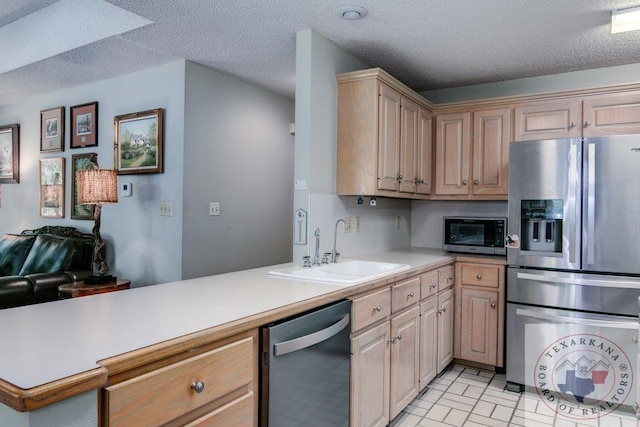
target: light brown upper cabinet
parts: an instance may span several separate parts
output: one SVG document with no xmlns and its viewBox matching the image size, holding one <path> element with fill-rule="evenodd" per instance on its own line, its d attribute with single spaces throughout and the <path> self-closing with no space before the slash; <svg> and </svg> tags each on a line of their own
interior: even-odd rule
<svg viewBox="0 0 640 427">
<path fill-rule="evenodd" d="M 435 165 L 435 198 L 501 200 L 506 199 L 508 188 L 507 182 L 508 170 L 508 145 L 511 139 L 511 108 L 498 108 L 494 109 L 482 109 L 471 112 L 459 112 L 436 115 Z"/>
<path fill-rule="evenodd" d="M 429 103 L 379 68 L 338 75 L 338 129 L 337 152 L 337 178 L 336 189 L 338 195 L 374 195 L 392 197 L 428 199 L 431 191 L 432 137 L 432 119 Z"/>
<path fill-rule="evenodd" d="M 515 141 L 564 138 L 572 138 L 640 133 L 640 92 L 636 91 L 608 94 L 594 95 L 577 98 L 568 98 L 552 101 L 537 101 L 520 104 L 515 110 Z"/>
</svg>

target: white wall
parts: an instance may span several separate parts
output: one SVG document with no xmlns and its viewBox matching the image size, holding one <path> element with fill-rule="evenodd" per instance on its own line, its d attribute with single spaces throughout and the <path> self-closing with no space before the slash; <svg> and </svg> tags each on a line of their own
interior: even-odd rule
<svg viewBox="0 0 640 427">
<path fill-rule="evenodd" d="M 367 64 L 340 48 L 335 44 L 311 29 L 296 33 L 296 126 L 295 149 L 295 180 L 307 182 L 308 190 L 295 190 L 294 195 L 294 210 L 305 209 L 309 214 L 307 245 L 294 245 L 293 261 L 300 264 L 303 255 L 313 255 L 314 247 L 313 233 L 317 227 L 321 230 L 321 252 L 331 251 L 333 243 L 334 226 L 338 218 L 349 216 L 361 216 L 361 233 L 342 234 L 338 236 L 338 249 L 344 257 L 352 257 L 362 254 L 382 251 L 409 245 L 410 202 L 406 200 L 385 200 L 375 209 L 357 205 L 355 197 L 339 197 L 335 195 L 337 139 L 337 85 L 335 74 L 370 68 Z M 396 230 L 396 216 L 400 216 L 404 226 Z"/>
<path fill-rule="evenodd" d="M 190 278 L 261 266 L 283 263 L 291 260 L 293 187 L 294 139 L 289 132 L 289 124 L 294 121 L 294 101 L 196 64 L 186 62 L 186 88 L 184 162 L 184 219 L 182 241 L 183 278 Z M 208 216 L 208 204 L 211 200 L 221 202 L 221 216 Z"/>
<path fill-rule="evenodd" d="M 182 177 L 184 121 L 184 62 L 180 61 L 148 70 L 34 97 L 22 102 L 0 108 L 0 124 L 20 123 L 20 184 L 2 184 L 0 215 L 0 234 L 13 233 L 46 225 L 72 226 L 89 233 L 94 222 L 70 219 L 71 155 L 96 151 L 100 167 L 113 168 L 114 116 L 157 108 L 165 108 L 164 139 L 164 174 L 118 176 L 118 182 L 133 182 L 133 197 L 121 197 L 118 204 L 104 206 L 102 210 L 101 234 L 107 242 L 107 259 L 111 266 L 111 272 L 119 277 L 131 279 L 133 286 L 138 286 L 181 279 Z M 69 149 L 69 125 L 67 125 L 65 152 L 40 154 L 39 150 L 40 110 L 65 105 L 67 117 L 71 114 L 68 107 L 94 101 L 98 101 L 98 146 L 79 149 Z M 39 159 L 63 156 L 66 160 L 66 194 L 65 219 L 39 218 Z M 161 201 L 173 201 L 173 217 L 159 217 L 159 205 Z"/>
</svg>

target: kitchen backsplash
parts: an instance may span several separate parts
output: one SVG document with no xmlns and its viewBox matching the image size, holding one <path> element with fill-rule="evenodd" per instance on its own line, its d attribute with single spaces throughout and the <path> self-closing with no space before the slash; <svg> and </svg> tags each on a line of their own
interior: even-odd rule
<svg viewBox="0 0 640 427">
<path fill-rule="evenodd" d="M 494 217 L 508 217 L 508 209 L 506 201 L 474 201 L 470 202 L 462 201 L 413 201 L 411 212 L 411 237 L 410 242 L 411 246 L 438 248 L 442 248 L 443 222 L 443 216 L 449 216 Z"/>
</svg>

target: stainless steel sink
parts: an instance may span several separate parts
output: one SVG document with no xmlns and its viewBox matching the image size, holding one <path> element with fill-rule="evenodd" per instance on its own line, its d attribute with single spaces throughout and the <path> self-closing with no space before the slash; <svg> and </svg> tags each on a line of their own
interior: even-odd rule
<svg viewBox="0 0 640 427">
<path fill-rule="evenodd" d="M 361 283 L 375 279 L 394 273 L 409 269 L 410 265 L 382 262 L 354 260 L 346 260 L 341 262 L 333 264 L 329 264 L 316 267 L 306 268 L 299 266 L 287 267 L 267 272 L 269 275 L 321 282 L 327 282 L 346 285 L 351 285 Z"/>
</svg>

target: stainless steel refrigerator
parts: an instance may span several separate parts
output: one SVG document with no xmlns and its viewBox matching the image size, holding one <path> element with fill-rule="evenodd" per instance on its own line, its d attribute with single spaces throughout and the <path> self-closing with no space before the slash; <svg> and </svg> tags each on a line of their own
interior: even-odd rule
<svg viewBox="0 0 640 427">
<path fill-rule="evenodd" d="M 516 389 L 522 384 L 540 388 L 544 384 L 536 379 L 536 364 L 544 358 L 535 358 L 563 337 L 583 335 L 603 337 L 623 353 L 634 383 L 620 398 L 625 406 L 633 404 L 636 398 L 636 358 L 638 351 L 634 340 L 638 331 L 638 299 L 640 292 L 640 134 L 608 137 L 514 142 L 510 145 L 507 256 L 508 266 L 507 289 L 507 362 L 506 371 L 509 388 Z M 580 392 L 567 391 L 578 399 L 595 398 L 600 385 L 591 378 L 593 366 L 580 367 L 590 393 L 579 397 Z M 566 372 L 567 364 L 562 372 L 554 372 L 560 388 L 567 387 L 565 380 L 579 371 Z M 577 347 L 572 356 L 567 353 L 566 360 L 572 370 L 578 362 L 571 359 L 581 354 Z M 617 377 L 612 361 L 608 378 L 613 381 Z M 594 353 L 589 355 L 594 362 L 598 356 Z"/>
</svg>

